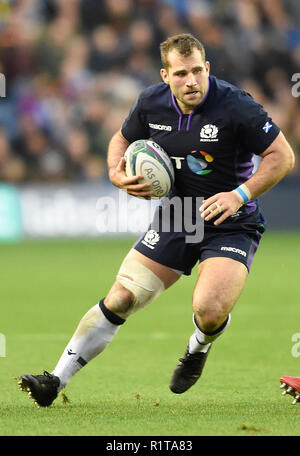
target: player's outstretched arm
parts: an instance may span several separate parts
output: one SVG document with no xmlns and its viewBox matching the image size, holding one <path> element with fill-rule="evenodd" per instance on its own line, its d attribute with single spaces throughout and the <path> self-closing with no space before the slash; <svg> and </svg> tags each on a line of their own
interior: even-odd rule
<svg viewBox="0 0 300 456">
<path fill-rule="evenodd" d="M 125 139 L 120 130 L 118 130 L 113 137 L 112 137 L 108 147 L 108 155 L 107 160 L 109 177 L 112 184 L 133 196 L 143 197 L 149 200 L 152 191 L 147 190 L 150 184 L 148 183 L 143 183 L 139 184 L 138 180 L 144 178 L 141 176 L 127 177 L 125 171 L 125 160 L 124 155 L 126 150 L 130 143 Z"/>
<path fill-rule="evenodd" d="M 257 170 L 249 180 L 244 183 L 249 198 L 254 199 L 273 187 L 286 175 L 294 168 L 295 158 L 293 151 L 281 131 L 277 137 L 269 147 L 261 154 L 262 160 Z M 213 224 L 218 225 L 235 212 L 244 204 L 244 200 L 235 189 L 232 191 L 219 193 L 205 200 L 200 209 L 202 217 L 207 221 L 215 217 L 216 215 L 221 214 Z"/>
</svg>

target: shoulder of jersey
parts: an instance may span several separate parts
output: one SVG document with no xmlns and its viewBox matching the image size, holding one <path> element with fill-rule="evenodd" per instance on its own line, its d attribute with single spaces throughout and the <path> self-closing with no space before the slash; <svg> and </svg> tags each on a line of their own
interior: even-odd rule
<svg viewBox="0 0 300 456">
<path fill-rule="evenodd" d="M 149 98 L 151 102 L 164 102 L 164 95 L 168 96 L 170 89 L 168 85 L 162 82 L 157 84 L 150 86 L 142 91 L 139 98 L 141 103 L 145 102 L 145 106 L 147 106 L 149 102 Z"/>
<path fill-rule="evenodd" d="M 249 93 L 233 84 L 215 77 L 211 76 L 210 78 L 215 95 L 214 103 L 226 110 L 228 116 L 234 118 L 239 114 L 242 109 L 243 112 L 242 106 L 244 106 L 244 110 L 247 110 L 247 107 L 251 105 L 253 106 L 257 103 Z"/>
<path fill-rule="evenodd" d="M 214 95 L 218 101 L 222 101 L 235 99 L 241 91 L 238 87 L 224 80 L 216 78 L 215 76 L 210 76 L 211 90 L 213 90 Z"/>
<path fill-rule="evenodd" d="M 233 84 L 215 77 L 212 77 L 215 82 L 216 86 L 216 88 L 220 90 L 221 94 L 226 95 L 234 101 L 239 101 L 239 102 L 244 100 L 246 102 L 252 101 L 254 100 L 251 94 L 248 93 L 248 92 L 241 88 Z"/>
</svg>

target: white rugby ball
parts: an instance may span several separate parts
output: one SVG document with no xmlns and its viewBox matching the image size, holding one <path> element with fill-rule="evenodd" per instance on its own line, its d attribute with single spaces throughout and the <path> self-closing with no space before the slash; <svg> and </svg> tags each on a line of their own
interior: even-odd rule
<svg viewBox="0 0 300 456">
<path fill-rule="evenodd" d="M 139 183 L 148 182 L 151 184 L 151 189 L 154 193 L 150 197 L 156 199 L 166 196 L 171 190 L 173 186 L 175 177 L 173 165 L 169 157 L 162 147 L 153 141 L 141 139 L 134 142 L 127 148 L 124 156 L 126 161 L 125 170 L 127 176 L 130 177 L 137 175 L 142 175 L 143 179 L 139 179 Z"/>
</svg>

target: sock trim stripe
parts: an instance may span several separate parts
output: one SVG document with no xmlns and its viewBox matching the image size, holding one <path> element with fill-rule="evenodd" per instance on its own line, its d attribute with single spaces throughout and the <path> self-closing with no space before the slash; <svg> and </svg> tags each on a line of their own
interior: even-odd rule
<svg viewBox="0 0 300 456">
<path fill-rule="evenodd" d="M 200 342 L 196 336 L 195 335 L 196 340 L 200 346 L 201 345 L 204 346 L 208 344 L 208 343 L 205 344 Z"/>
<path fill-rule="evenodd" d="M 223 330 L 226 326 L 228 322 L 230 317 L 228 316 L 224 323 L 216 330 L 213 332 L 205 332 L 202 330 L 200 331 L 202 331 L 204 335 L 211 336 L 217 335 L 218 333 L 223 331 Z"/>
<path fill-rule="evenodd" d="M 77 360 L 78 363 L 83 367 L 87 364 L 87 360 L 86 362 L 82 357 L 79 357 Z"/>
<path fill-rule="evenodd" d="M 104 304 L 104 298 L 100 301 L 99 302 L 99 306 L 105 317 L 113 324 L 118 326 L 124 324 L 124 322 L 127 320 L 123 319 L 108 309 L 106 307 Z"/>
</svg>

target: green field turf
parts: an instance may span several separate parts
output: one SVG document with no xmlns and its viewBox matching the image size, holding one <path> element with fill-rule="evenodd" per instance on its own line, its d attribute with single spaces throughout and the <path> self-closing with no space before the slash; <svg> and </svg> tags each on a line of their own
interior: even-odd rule
<svg viewBox="0 0 300 456">
<path fill-rule="evenodd" d="M 293 407 L 291 396 L 282 397 L 278 379 L 283 375 L 300 375 L 300 359 L 292 356 L 292 335 L 300 332 L 299 281 L 300 233 L 267 233 L 263 239 L 245 289 L 232 314 L 232 323 L 227 332 L 214 344 L 201 380 L 184 395 L 174 395 L 168 388 L 170 376 L 193 330 L 191 306 L 191 296 L 196 276 L 184 277 L 156 301 L 127 321 L 107 350 L 84 368 L 67 387 L 65 392 L 71 402 L 65 403 L 59 397 L 50 408 L 37 408 L 17 386 L 16 377 L 23 373 L 40 373 L 45 369 L 51 371 L 83 314 L 107 293 L 123 257 L 131 245 L 132 240 L 111 240 L 37 241 L 0 245 L 1 273 L 1 319 L 0 332 L 6 336 L 6 357 L 0 357 L 0 435 L 38 435 L 161 436 L 261 436 L 300 435 L 300 403 Z"/>
</svg>

